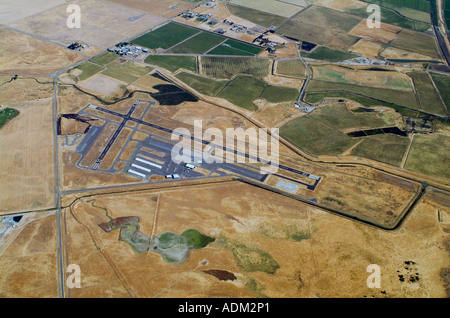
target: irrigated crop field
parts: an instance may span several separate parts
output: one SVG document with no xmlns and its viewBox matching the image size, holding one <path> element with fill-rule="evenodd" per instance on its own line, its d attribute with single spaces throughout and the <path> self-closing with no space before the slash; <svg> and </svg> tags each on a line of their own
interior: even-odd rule
<svg viewBox="0 0 450 318">
<path fill-rule="evenodd" d="M 176 72 L 180 68 L 188 70 L 193 72 L 197 72 L 197 61 L 196 57 L 188 56 L 179 56 L 149 55 L 145 60 L 145 62 L 151 65 L 154 65 L 162 67 L 172 72 Z"/>
<path fill-rule="evenodd" d="M 203 74 L 210 77 L 218 79 L 230 79 L 236 75 L 250 75 L 262 78 L 268 75 L 269 72 L 270 60 L 266 59 L 245 58 L 219 57 L 201 57 Z"/>
<path fill-rule="evenodd" d="M 412 78 L 420 104 L 422 110 L 429 113 L 443 116 L 447 116 L 447 109 L 434 85 L 431 77 L 428 73 L 424 72 L 411 72 L 407 74 Z"/>
<path fill-rule="evenodd" d="M 234 4 L 249 8 L 266 12 L 272 14 L 276 12 L 277 15 L 284 17 L 291 17 L 302 9 L 301 7 L 286 3 L 274 0 L 261 0 L 257 2 L 250 0 L 231 0 L 230 3 Z"/>
</svg>

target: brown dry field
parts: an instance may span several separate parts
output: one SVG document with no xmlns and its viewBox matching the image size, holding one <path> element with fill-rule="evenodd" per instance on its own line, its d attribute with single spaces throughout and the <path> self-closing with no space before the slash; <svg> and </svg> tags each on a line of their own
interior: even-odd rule
<svg viewBox="0 0 450 318">
<path fill-rule="evenodd" d="M 54 213 L 28 213 L 22 219 L 17 227 L 8 229 L 9 234 L 2 238 L 2 243 L 6 243 L 0 247 L 0 298 L 54 298 L 58 297 L 58 282 L 56 230 L 56 217 Z"/>
<path fill-rule="evenodd" d="M 127 84 L 127 83 L 105 75 L 100 73 L 98 73 L 82 81 L 78 82 L 77 85 L 84 90 L 96 95 L 101 95 L 106 98 L 121 97 L 124 93 L 124 88 Z"/>
<path fill-rule="evenodd" d="M 53 136 L 54 132 L 53 119 L 53 98 L 39 100 L 20 103 L 7 104 L 6 106 L 19 110 L 20 114 L 0 130 L 0 152 L 2 156 L 0 163 L 0 213 L 16 211 L 25 211 L 35 209 L 45 209 L 55 207 L 54 196 L 55 187 L 54 148 Z"/>
<path fill-rule="evenodd" d="M 32 37 L 25 34 L 8 29 L 4 27 L 0 27 L 0 73 L 21 74 L 51 74 L 76 62 L 81 61 L 84 57 L 68 49 L 57 46 Z"/>
<path fill-rule="evenodd" d="M 129 7 L 134 9 L 143 11 L 169 18 L 173 17 L 186 10 L 194 6 L 196 4 L 178 0 L 107 0 L 110 2 L 118 4 Z M 171 9 L 171 7 L 175 5 L 179 7 L 175 9 Z"/>
<path fill-rule="evenodd" d="M 367 25 L 367 19 L 363 19 L 357 26 L 355 26 L 348 34 L 360 37 L 365 38 L 372 41 L 379 42 L 386 44 L 394 40 L 397 35 L 402 29 L 402 28 L 395 26 L 389 24 L 381 23 L 381 28 L 376 28 L 370 29 Z"/>
<path fill-rule="evenodd" d="M 94 0 L 79 0 L 70 2 L 80 6 L 82 14 L 82 28 L 69 29 L 66 22 L 68 15 L 66 12 L 67 5 L 61 5 L 20 20 L 15 21 L 9 25 L 22 31 L 38 35 L 66 46 L 74 41 L 78 41 L 104 49 L 105 49 L 119 42 L 136 36 L 166 21 L 165 18 L 104 1 Z M 141 17 L 133 21 L 127 19 L 139 16 Z"/>
<path fill-rule="evenodd" d="M 316 5 L 320 5 L 329 8 L 342 11 L 345 11 L 345 9 L 356 8 L 363 8 L 367 5 L 366 4 L 356 0 L 311 0 L 313 1 L 309 1 Z"/>
<path fill-rule="evenodd" d="M 387 59 L 402 59 L 421 60 L 434 60 L 436 59 L 426 55 L 425 55 L 408 51 L 391 47 L 388 47 L 383 51 L 379 54 L 383 57 Z"/>
<path fill-rule="evenodd" d="M 367 39 L 361 39 L 353 45 L 349 50 L 349 51 L 361 54 L 363 56 L 369 58 L 377 58 L 378 55 L 382 48 L 381 44 L 366 40 Z"/>
<path fill-rule="evenodd" d="M 399 229 L 391 232 L 378 229 L 312 208 L 292 199 L 238 182 L 227 182 L 207 186 L 190 186 L 177 189 L 145 191 L 87 196 L 75 201 L 64 212 L 67 230 L 67 262 L 79 264 L 82 272 L 82 289 L 71 289 L 69 297 L 307 297 L 446 297 L 445 284 L 440 275 L 441 270 L 448 268 L 449 261 L 448 238 L 449 224 L 438 223 L 435 209 L 448 210 L 448 196 L 438 200 L 428 193 Z M 207 235 L 215 237 L 216 241 L 199 250 L 193 250 L 185 263 L 178 265 L 165 263 L 160 254 L 149 252 L 135 254 L 127 243 L 118 240 L 118 231 L 105 232 L 97 225 L 108 220 L 102 208 L 106 208 L 111 217 L 138 216 L 140 231 L 148 236 L 170 231 L 179 234 L 188 228 L 194 228 Z M 273 275 L 263 271 L 258 264 L 258 255 L 247 249 L 260 249 L 269 255 L 280 266 Z M 381 267 L 381 289 L 371 289 L 365 284 L 369 274 L 365 271 L 370 263 Z M 414 270 L 421 276 L 418 282 L 400 281 L 398 275 L 410 275 L 405 268 L 405 261 L 415 261 Z M 232 273 L 238 278 L 233 281 L 222 281 L 203 272 L 209 270 L 220 270 Z M 219 237 L 240 245 L 239 251 L 242 262 L 238 262 L 232 251 L 219 243 Z M 292 240 L 292 231 L 305 234 L 304 239 Z M 209 261 L 206 265 L 198 266 L 203 259 Z M 246 262 L 255 265 L 247 268 Z"/>
<path fill-rule="evenodd" d="M 44 77 L 20 76 L 15 80 L 7 83 L 11 78 L 11 76 L 0 76 L 0 104 L 14 103 L 19 102 L 31 101 L 48 98 L 53 96 L 53 79 L 50 77 Z"/>
</svg>

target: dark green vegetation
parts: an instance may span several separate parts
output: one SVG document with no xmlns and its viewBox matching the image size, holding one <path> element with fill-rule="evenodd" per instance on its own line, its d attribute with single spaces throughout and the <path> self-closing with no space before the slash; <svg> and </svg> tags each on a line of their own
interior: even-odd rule
<svg viewBox="0 0 450 318">
<path fill-rule="evenodd" d="M 202 32 L 193 37 L 179 44 L 168 51 L 168 53 L 181 54 L 201 54 L 205 53 L 222 42 L 226 40 L 224 37 L 207 32 Z"/>
<path fill-rule="evenodd" d="M 106 52 L 102 54 L 92 58 L 91 60 L 90 58 L 90 62 L 103 66 L 117 59 L 118 57 L 118 55 L 116 53 L 112 52 Z"/>
<path fill-rule="evenodd" d="M 450 0 L 444 0 L 444 11 L 445 19 L 447 27 L 448 29 L 450 25 Z"/>
<path fill-rule="evenodd" d="M 197 72 L 197 61 L 195 57 L 191 56 L 179 56 L 149 55 L 145 60 L 146 63 L 164 68 L 172 72 L 176 72 L 178 69 L 182 68 L 193 72 Z"/>
<path fill-rule="evenodd" d="M 132 41 L 134 44 L 152 49 L 162 48 L 167 49 L 197 33 L 201 32 L 201 31 L 185 26 L 180 25 L 175 23 L 169 23 L 136 39 Z"/>
<path fill-rule="evenodd" d="M 78 69 L 82 71 L 82 73 L 76 77 L 80 80 L 84 80 L 99 72 L 104 70 L 104 68 L 95 64 L 88 62 L 84 62 L 76 67 L 76 69 Z"/>
<path fill-rule="evenodd" d="M 273 258 L 270 254 L 258 248 L 248 246 L 240 242 L 235 240 L 229 239 L 223 236 L 221 236 L 216 240 L 216 244 L 229 250 L 233 255 L 236 261 L 238 266 L 242 271 L 247 272 L 254 272 L 258 271 L 263 272 L 270 274 L 274 274 L 281 267 Z"/>
<path fill-rule="evenodd" d="M 313 155 L 338 155 L 358 144 L 352 151 L 353 154 L 395 165 L 400 164 L 409 141 L 408 137 L 403 137 L 392 134 L 388 134 L 356 138 L 349 137 L 343 130 L 362 128 L 367 129 L 372 129 L 385 127 L 392 123 L 386 121 L 378 112 L 362 113 L 355 113 L 348 110 L 346 106 L 342 104 L 320 107 L 311 113 L 293 120 L 280 128 L 280 135 L 301 149 Z"/>
<path fill-rule="evenodd" d="M 258 54 L 262 52 L 263 48 L 258 47 L 241 42 L 234 40 L 228 39 L 226 42 L 218 46 L 212 50 L 207 53 L 213 55 L 226 55 L 247 56 L 253 56 Z"/>
<path fill-rule="evenodd" d="M 177 86 L 169 84 L 160 84 L 152 87 L 159 91 L 156 93 L 150 93 L 151 97 L 158 101 L 160 105 L 178 105 L 184 102 L 197 102 L 198 98 L 194 95 L 187 91 Z"/>
<path fill-rule="evenodd" d="M 225 85 L 229 83 L 229 81 L 221 81 L 213 80 L 209 78 L 189 73 L 185 72 L 180 72 L 176 77 L 194 89 L 203 94 L 210 96 L 215 96 L 222 90 Z"/>
<path fill-rule="evenodd" d="M 364 2 L 366 2 L 395 9 L 404 7 L 419 10 L 419 11 L 430 12 L 430 1 L 428 0 L 364 0 Z"/>
<path fill-rule="evenodd" d="M 431 76 L 426 72 L 421 72 L 418 71 L 407 73 L 413 80 L 420 103 L 421 109 L 426 112 L 434 114 L 443 116 L 447 116 L 447 109 L 440 98 L 439 93 L 435 88 Z M 449 88 L 447 85 L 447 90 Z"/>
<path fill-rule="evenodd" d="M 329 47 L 319 46 L 311 52 L 309 53 L 306 52 L 302 53 L 302 56 L 307 58 L 326 61 L 333 62 L 338 62 L 350 59 L 359 57 L 359 55 L 338 50 L 327 48 Z"/>
<path fill-rule="evenodd" d="M 215 239 L 205 235 L 194 229 L 188 229 L 179 235 L 171 232 L 164 232 L 158 236 L 154 236 L 151 243 L 150 242 L 149 250 L 161 254 L 166 262 L 177 264 L 183 263 L 188 257 L 190 250 L 203 248 L 215 241 Z"/>
<path fill-rule="evenodd" d="M 270 61 L 266 59 L 262 59 L 238 57 L 202 57 L 202 68 L 205 75 L 213 78 L 222 79 L 230 79 L 236 75 L 250 75 L 262 78 L 268 75 L 269 71 Z"/>
<path fill-rule="evenodd" d="M 3 108 L 5 109 L 0 108 L 0 129 L 10 120 L 19 115 L 19 111 L 16 110 L 11 108 Z"/>
<path fill-rule="evenodd" d="M 245 7 L 228 4 L 228 8 L 231 14 L 247 20 L 259 25 L 263 26 L 267 28 L 271 26 L 277 26 L 288 20 L 284 17 L 280 16 Z"/>
<path fill-rule="evenodd" d="M 131 83 L 137 80 L 151 71 L 152 69 L 151 67 L 147 66 L 144 67 L 130 61 L 127 61 L 122 63 L 114 61 L 106 65 L 106 70 L 101 73 L 103 74 L 112 77 L 127 83 Z"/>
<path fill-rule="evenodd" d="M 447 115 L 448 115 L 448 111 L 450 108 L 450 76 L 432 72 L 434 73 L 430 73 L 433 80 L 444 102 L 446 106 Z"/>
<path fill-rule="evenodd" d="M 424 174 L 441 179 L 450 180 L 450 169 L 448 169 L 450 161 L 450 152 L 447 150 L 450 149 L 450 137 L 446 135 L 438 133 L 425 135 L 415 135 L 411 147 L 405 167 L 406 169 Z"/>
<path fill-rule="evenodd" d="M 277 62 L 277 68 L 276 70 L 277 74 L 295 77 L 300 78 L 306 78 L 306 70 L 305 66 L 301 60 L 297 59 L 293 60 L 281 60 Z"/>
</svg>

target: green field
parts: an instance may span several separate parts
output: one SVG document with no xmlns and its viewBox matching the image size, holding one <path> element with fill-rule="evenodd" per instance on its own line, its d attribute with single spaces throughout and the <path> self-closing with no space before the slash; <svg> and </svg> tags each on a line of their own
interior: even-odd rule
<svg viewBox="0 0 450 318">
<path fill-rule="evenodd" d="M 172 72 L 176 72 L 178 69 L 182 68 L 193 72 L 197 72 L 197 61 L 195 57 L 191 56 L 179 56 L 157 55 L 149 55 L 145 60 L 146 63 L 164 68 Z"/>
<path fill-rule="evenodd" d="M 377 113 L 357 113 L 351 112 L 345 105 L 339 104 L 338 105 L 324 106 L 317 109 L 313 112 L 293 120 L 280 128 L 280 135 L 298 147 L 313 155 L 336 155 L 340 154 L 354 145 L 362 139 L 352 138 L 341 131 L 348 128 L 360 129 L 368 129 L 386 127 L 390 122 L 385 121 L 384 117 Z M 382 154 L 377 154 L 378 161 Z"/>
<path fill-rule="evenodd" d="M 202 32 L 198 34 L 184 42 L 181 43 L 169 50 L 167 53 L 182 54 L 202 54 L 208 51 L 222 42 L 226 40 L 224 37 L 210 33 L 206 32 Z"/>
<path fill-rule="evenodd" d="M 448 116 L 448 111 L 450 108 L 450 76 L 448 75 L 441 74 L 432 72 L 433 73 L 430 73 L 433 80 L 436 86 L 439 91 L 442 98 L 446 106 L 446 113 Z"/>
<path fill-rule="evenodd" d="M 253 104 L 254 100 L 258 99 L 267 85 L 264 81 L 253 77 L 247 76 L 238 76 L 233 80 L 222 90 L 218 96 L 219 97 L 229 100 L 232 103 L 236 105 L 253 111 L 257 110 L 257 106 Z"/>
<path fill-rule="evenodd" d="M 169 23 L 153 31 L 151 31 L 132 41 L 134 44 L 152 49 L 162 48 L 167 49 L 197 33 L 201 32 L 201 31 L 185 26 L 180 25 L 175 23 Z"/>
<path fill-rule="evenodd" d="M 308 84 L 307 88 L 307 92 L 321 93 L 333 93 L 338 92 L 358 94 L 366 97 L 370 97 L 389 104 L 394 104 L 415 110 L 420 110 L 414 93 L 406 91 L 364 86 L 342 83 L 315 80 L 311 80 Z"/>
<path fill-rule="evenodd" d="M 276 71 L 278 74 L 300 78 L 306 78 L 306 70 L 305 66 L 301 60 L 297 59 L 293 60 L 281 60 L 277 62 L 277 67 Z"/>
<path fill-rule="evenodd" d="M 266 59 L 262 59 L 238 57 L 213 57 L 202 57 L 202 68 L 205 75 L 213 78 L 222 79 L 231 79 L 233 76 L 242 74 L 245 75 L 250 75 L 263 78 L 268 75 L 269 71 L 270 61 Z"/>
<path fill-rule="evenodd" d="M 123 63 L 115 62 L 115 61 L 106 65 L 106 70 L 101 73 L 103 74 L 112 77 L 125 82 L 129 84 L 135 81 L 150 72 L 153 69 L 149 66 L 143 67 L 129 61 Z"/>
<path fill-rule="evenodd" d="M 409 170 L 414 171 L 437 178 L 446 180 L 450 180 L 450 169 L 448 169 L 450 162 L 450 152 L 447 150 L 450 149 L 450 137 L 446 135 L 434 133 L 436 134 L 424 135 L 415 135 L 406 163 L 405 168 Z"/>
<path fill-rule="evenodd" d="M 181 72 L 175 76 L 194 89 L 203 94 L 210 96 L 215 96 L 223 89 L 225 85 L 229 83 L 227 80 L 223 81 L 219 81 L 215 80 L 205 77 L 185 72 Z"/>
<path fill-rule="evenodd" d="M 77 76 L 79 80 L 84 80 L 101 71 L 105 69 L 104 68 L 95 64 L 91 63 L 88 61 L 89 62 L 85 62 L 77 66 L 76 69 L 78 69 L 82 71 L 82 73 L 81 74 Z"/>
<path fill-rule="evenodd" d="M 400 8 L 404 8 L 404 7 L 413 9 L 426 12 L 430 12 L 430 4 L 429 0 L 364 0 L 364 2 L 375 4 L 386 7 L 396 9 Z"/>
<path fill-rule="evenodd" d="M 268 102 L 273 103 L 277 103 L 284 102 L 293 101 L 297 99 L 299 95 L 299 90 L 292 88 L 288 87 L 276 86 L 269 85 L 265 89 L 260 97 L 266 99 Z"/>
<path fill-rule="evenodd" d="M 237 41 L 229 39 L 225 42 L 207 53 L 213 55 L 227 55 L 248 56 L 252 56 L 257 55 L 263 51 L 263 48 L 258 47 Z"/>
<path fill-rule="evenodd" d="M 0 129 L 10 120 L 19 115 L 19 111 L 16 110 L 11 108 L 3 108 L 5 109 L 0 109 Z"/>
<path fill-rule="evenodd" d="M 338 62 L 350 59 L 359 57 L 359 55 L 329 48 L 327 47 L 321 46 L 317 46 L 312 52 L 308 53 L 306 52 L 302 53 L 302 56 L 307 58 L 325 61 L 334 62 Z"/>
<path fill-rule="evenodd" d="M 379 135 L 364 137 L 362 142 L 355 147 L 352 152 L 354 155 L 371 159 L 397 166 L 401 164 L 404 155 L 409 144 L 409 138 L 391 134 L 383 134 Z"/>
<path fill-rule="evenodd" d="M 427 72 L 421 72 L 417 71 L 415 72 L 406 73 L 413 79 L 414 84 L 416 88 L 418 98 L 419 98 L 422 110 L 425 112 L 443 116 L 447 116 L 447 110 L 433 84 L 432 78 L 430 76 Z"/>
<path fill-rule="evenodd" d="M 118 57 L 118 55 L 114 52 L 106 52 L 102 54 L 95 57 L 94 57 L 90 60 L 89 61 L 95 64 L 97 64 L 103 66 L 117 59 Z"/>
<path fill-rule="evenodd" d="M 257 10 L 246 7 L 239 6 L 228 4 L 228 8 L 231 14 L 247 20 L 259 25 L 263 26 L 267 28 L 271 26 L 277 26 L 281 24 L 287 20 L 287 18 L 273 14 L 271 14 Z"/>
</svg>

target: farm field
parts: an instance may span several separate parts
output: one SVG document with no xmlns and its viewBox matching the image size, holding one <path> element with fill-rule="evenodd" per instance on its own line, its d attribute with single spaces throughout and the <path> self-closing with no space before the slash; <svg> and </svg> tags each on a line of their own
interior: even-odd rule
<svg viewBox="0 0 450 318">
<path fill-rule="evenodd" d="M 19 113 L 17 110 L 10 108 L 0 108 L 0 129 L 5 125 L 11 120 L 20 114 Z"/>
<path fill-rule="evenodd" d="M 244 58 L 234 57 L 216 57 L 206 56 L 201 58 L 203 74 L 209 77 L 220 79 L 230 79 L 234 76 L 239 75 L 250 75 L 261 78 L 266 77 L 269 73 L 270 60 L 266 59 Z"/>
<path fill-rule="evenodd" d="M 238 76 L 228 84 L 217 96 L 218 97 L 224 98 L 236 105 L 252 111 L 257 110 L 257 107 L 253 103 L 253 101 L 259 98 L 264 89 L 268 85 L 263 81 L 254 77 L 246 76 Z"/>
<path fill-rule="evenodd" d="M 349 84 L 381 88 L 386 88 L 412 92 L 413 90 L 411 79 L 410 77 L 397 71 L 388 69 L 384 70 L 372 70 L 369 68 L 354 68 L 347 66 L 324 64 L 310 64 L 313 73 L 313 77 L 315 80 L 326 81 Z"/>
<path fill-rule="evenodd" d="M 166 18 L 171 18 L 192 7 L 193 3 L 188 1 L 178 0 L 147 0 L 143 1 L 137 0 L 109 0 L 107 1 L 126 6 L 138 10 L 143 11 L 162 16 Z"/>
<path fill-rule="evenodd" d="M 102 67 L 87 61 L 77 66 L 75 69 L 81 71 L 81 73 L 76 75 L 79 81 L 80 80 L 84 80 L 97 73 L 106 69 Z M 71 74 L 74 75 L 75 71 L 72 71 Z"/>
<path fill-rule="evenodd" d="M 102 54 L 94 57 L 89 60 L 89 62 L 102 66 L 104 66 L 109 63 L 118 59 L 118 55 L 116 53 L 112 52 L 106 52 Z"/>
<path fill-rule="evenodd" d="M 449 157 L 450 138 L 446 134 L 436 133 L 431 135 L 415 135 L 411 147 L 406 163 L 405 168 L 409 170 L 414 171 L 440 179 L 446 180 L 450 180 L 450 175 L 448 167 Z"/>
<path fill-rule="evenodd" d="M 348 34 L 353 28 L 361 22 L 361 18 L 342 12 L 318 6 L 311 6 L 300 14 L 276 30 L 278 33 L 296 38 L 300 40 L 318 44 L 337 50 L 346 51 L 357 42 L 360 38 Z"/>
<path fill-rule="evenodd" d="M 288 18 L 277 15 L 269 13 L 264 12 L 256 9 L 253 9 L 246 7 L 229 4 L 227 6 L 231 14 L 238 17 L 245 19 L 259 25 L 263 26 L 267 28 L 271 26 L 277 26 L 281 24 L 287 20 Z"/>
<path fill-rule="evenodd" d="M 338 155 L 344 153 L 363 139 L 353 138 L 346 135 L 345 131 L 386 127 L 388 124 L 378 113 L 357 114 L 347 109 L 346 105 L 338 104 L 335 105 L 323 106 L 311 113 L 293 120 L 287 123 L 280 128 L 280 135 L 291 142 L 298 147 L 313 155 Z M 377 155 L 383 155 L 383 154 L 377 151 Z"/>
<path fill-rule="evenodd" d="M 356 54 L 350 53 L 351 52 L 346 52 L 329 48 L 324 46 L 320 46 L 315 48 L 312 52 L 303 52 L 302 55 L 303 57 L 313 59 L 331 62 L 338 62 L 350 59 L 360 57 Z"/>
<path fill-rule="evenodd" d="M 26 211 L 37 209 L 48 209 L 56 206 L 55 200 L 54 155 L 53 122 L 52 118 L 53 102 L 51 97 L 39 100 L 7 104 L 8 108 L 13 108 L 21 113 L 11 124 L 4 127 L 0 131 L 0 152 L 2 156 L 0 163 L 0 215 L 7 212 Z"/>
<path fill-rule="evenodd" d="M 145 60 L 146 63 L 164 68 L 172 72 L 176 72 L 177 70 L 182 69 L 188 70 L 193 72 L 197 72 L 197 58 L 190 56 L 175 56 L 153 55 L 149 55 Z"/>
<path fill-rule="evenodd" d="M 210 55 L 232 55 L 249 56 L 253 56 L 257 55 L 264 50 L 261 48 L 238 41 L 229 39 L 227 41 L 207 53 Z"/>
<path fill-rule="evenodd" d="M 368 97 L 383 102 L 392 103 L 415 110 L 419 110 L 419 106 L 417 103 L 416 98 L 414 93 L 402 90 L 398 90 L 366 86 L 362 86 L 350 84 L 333 82 L 327 82 L 312 79 L 307 86 L 307 92 L 315 92 L 313 93 L 322 92 L 344 92 L 356 94 L 364 97 Z"/>
<path fill-rule="evenodd" d="M 189 86 L 201 93 L 210 96 L 215 96 L 230 82 L 227 80 L 219 81 L 206 77 L 197 75 L 190 73 L 185 72 L 181 72 L 176 75 L 176 77 L 185 83 Z"/>
<path fill-rule="evenodd" d="M 133 40 L 132 41 L 134 44 L 152 49 L 162 48 L 167 49 L 188 38 L 192 36 L 201 32 L 201 31 L 189 27 L 174 23 L 168 23 Z"/>
<path fill-rule="evenodd" d="M 287 3 L 282 2 L 273 0 L 261 0 L 257 2 L 250 0 L 231 0 L 230 3 L 257 10 L 263 11 L 268 13 L 272 13 L 276 12 L 280 16 L 288 18 L 292 16 L 301 10 L 301 7 Z"/>
<path fill-rule="evenodd" d="M 304 78 L 306 78 L 306 70 L 305 66 L 301 60 L 295 59 L 297 60 L 280 60 L 276 62 L 276 73 L 281 75 L 290 76 L 303 79 Z"/>
<path fill-rule="evenodd" d="M 435 39 L 432 36 L 418 32 L 414 32 L 410 30 L 406 30 L 401 31 L 397 37 L 390 45 L 391 47 L 424 55 L 428 56 L 434 59 L 440 60 L 441 58 L 437 46 Z"/>
<path fill-rule="evenodd" d="M 119 80 L 129 84 L 135 81 L 141 77 L 149 73 L 153 69 L 149 66 L 142 66 L 132 62 L 128 61 L 122 63 L 114 61 L 104 66 L 107 68 L 101 73 L 103 74 Z"/>
<path fill-rule="evenodd" d="M 260 97 L 265 99 L 270 103 L 279 103 L 284 102 L 293 101 L 297 99 L 299 95 L 299 90 L 290 87 L 276 86 L 270 85 L 265 88 L 265 89 Z"/>
<path fill-rule="evenodd" d="M 436 87 L 438 90 L 446 106 L 447 116 L 450 108 L 450 92 L 448 88 L 449 86 L 450 88 L 450 76 L 432 72 L 430 74 Z"/>
<path fill-rule="evenodd" d="M 207 32 L 201 32 L 193 37 L 179 44 L 167 51 L 167 53 L 178 54 L 203 54 L 210 50 L 222 42 L 226 41 L 226 38 L 224 37 Z"/>
<path fill-rule="evenodd" d="M 433 84 L 433 80 L 427 72 L 415 72 L 407 73 L 413 80 L 420 103 L 421 109 L 426 112 L 438 115 L 445 116 L 447 115 L 447 110 L 440 97 Z"/>
</svg>

